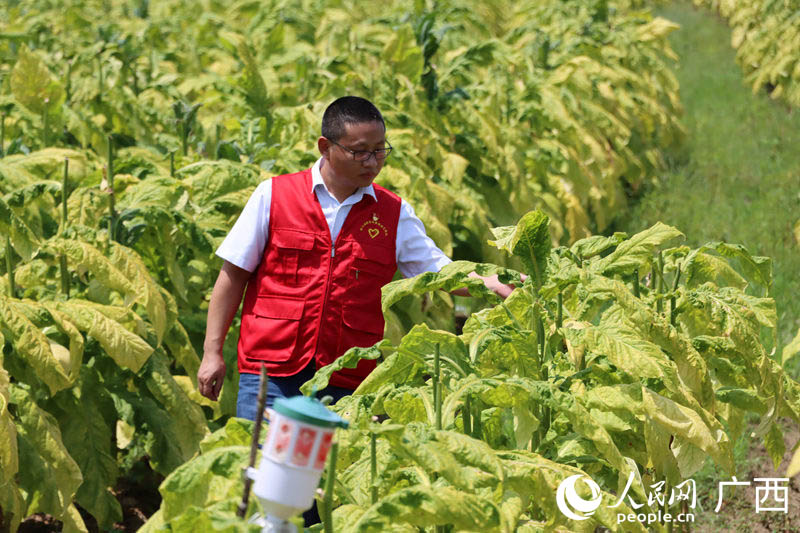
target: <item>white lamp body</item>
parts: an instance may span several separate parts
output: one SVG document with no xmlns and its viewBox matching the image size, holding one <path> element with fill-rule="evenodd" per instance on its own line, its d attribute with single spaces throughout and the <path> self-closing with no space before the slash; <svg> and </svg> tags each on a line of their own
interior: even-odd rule
<svg viewBox="0 0 800 533">
<path fill-rule="evenodd" d="M 266 514 L 285 520 L 310 508 L 323 471 L 334 434 L 334 428 L 312 425 L 287 417 L 268 408 L 270 419 L 269 430 L 262 451 L 262 458 L 258 470 L 248 468 L 248 476 L 255 481 L 253 490 Z"/>
</svg>

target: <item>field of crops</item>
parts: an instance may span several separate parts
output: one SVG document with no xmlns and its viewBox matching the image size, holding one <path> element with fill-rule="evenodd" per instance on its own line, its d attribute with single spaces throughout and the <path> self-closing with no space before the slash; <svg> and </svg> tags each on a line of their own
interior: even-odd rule
<svg viewBox="0 0 800 533">
<path fill-rule="evenodd" d="M 143 531 L 259 530 L 235 517 L 252 424 L 235 418 L 237 320 L 224 348 L 228 371 L 219 403 L 202 398 L 195 388 L 209 295 L 222 261 L 213 254 L 260 181 L 313 164 L 322 110 L 343 93 L 365 95 L 383 111 L 394 152 L 376 181 L 411 202 L 430 235 L 456 262 L 441 271 L 391 283 L 382 292 L 387 337 L 372 348 L 354 349 L 315 375 L 307 390 L 324 387 L 332 371 L 365 358 L 382 361 L 360 388 L 333 408 L 352 424 L 339 434 L 334 488 L 324 498 L 325 527 L 338 531 L 519 531 L 668 530 L 665 524 L 618 524 L 617 510 L 601 506 L 588 521 L 572 521 L 557 509 L 556 490 L 569 475 L 584 474 L 597 482 L 606 501 L 613 501 L 633 478 L 630 498 L 647 502 L 646 488 L 663 481 L 665 495 L 695 474 L 708 459 L 734 476 L 733 447 L 750 413 L 761 417 L 755 432 L 776 462 L 785 454 L 782 420 L 800 421 L 800 388 L 774 357 L 777 313 L 771 296 L 772 262 L 735 244 L 716 241 L 690 248 L 678 228 L 659 223 L 637 234 L 611 233 L 608 227 L 658 174 L 685 136 L 668 34 L 677 27 L 635 2 L 528 0 L 485 3 L 468 0 L 393 2 L 377 7 L 362 1 L 88 1 L 65 3 L 34 0 L 0 6 L 0 532 L 15 532 L 26 517 L 46 512 L 67 532 L 117 529 L 123 517 L 117 487 L 143 465 L 164 477 L 161 505 Z M 518 289 L 503 303 L 467 274 L 473 270 L 517 283 Z M 461 331 L 454 329 L 452 289 L 469 287 L 474 311 Z"/>
<path fill-rule="evenodd" d="M 747 81 L 752 87 L 754 92 L 766 89 L 773 98 L 784 100 L 792 106 L 800 107 L 800 5 L 791 0 L 770 2 L 761 0 L 736 1 L 730 0 L 694 0 L 695 4 L 713 9 L 726 18 L 733 29 L 731 44 L 737 51 L 737 60 L 745 72 Z"/>
</svg>

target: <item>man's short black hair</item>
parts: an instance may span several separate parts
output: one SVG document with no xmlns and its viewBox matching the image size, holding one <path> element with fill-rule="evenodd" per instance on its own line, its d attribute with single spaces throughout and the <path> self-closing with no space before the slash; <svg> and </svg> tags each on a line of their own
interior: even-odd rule
<svg viewBox="0 0 800 533">
<path fill-rule="evenodd" d="M 345 125 L 377 121 L 383 124 L 385 130 L 385 123 L 381 114 L 377 107 L 368 100 L 357 96 L 345 96 L 339 98 L 329 105 L 323 115 L 321 130 L 322 136 L 334 142 L 338 141 L 345 133 Z"/>
</svg>

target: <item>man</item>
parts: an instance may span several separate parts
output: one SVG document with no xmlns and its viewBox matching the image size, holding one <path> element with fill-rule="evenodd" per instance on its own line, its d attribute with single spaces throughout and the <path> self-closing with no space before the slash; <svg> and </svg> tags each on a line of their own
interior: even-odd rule
<svg viewBox="0 0 800 533">
<path fill-rule="evenodd" d="M 311 169 L 267 180 L 257 187 L 228 236 L 216 252 L 225 261 L 211 295 L 202 363 L 198 372 L 198 386 L 202 395 L 216 401 L 225 375 L 222 345 L 246 288 L 238 349 L 240 379 L 237 416 L 255 419 L 260 365 L 266 363 L 269 377 L 267 404 L 271 406 L 276 398 L 299 395 L 299 386 L 312 377 L 317 367 L 328 365 L 352 346 L 370 346 L 382 338 L 384 323 L 380 303 L 380 288 L 391 280 L 397 268 L 408 278 L 426 271 L 438 271 L 450 261 L 428 236 L 410 205 L 394 194 L 373 183 L 392 149 L 386 138 L 385 124 L 379 110 L 367 100 L 348 95 L 333 102 L 323 115 L 321 136 L 317 142 L 321 157 Z M 337 399 L 352 392 L 374 367 L 375 361 L 362 360 L 355 369 L 344 369 L 333 374 L 330 386 L 323 391 Z M 481 279 L 501 297 L 506 297 L 514 287 L 499 283 L 495 276 Z"/>
</svg>

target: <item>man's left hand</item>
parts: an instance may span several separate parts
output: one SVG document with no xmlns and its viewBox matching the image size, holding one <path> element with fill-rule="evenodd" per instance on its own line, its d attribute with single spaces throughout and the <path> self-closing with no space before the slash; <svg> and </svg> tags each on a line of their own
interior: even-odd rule
<svg viewBox="0 0 800 533">
<path fill-rule="evenodd" d="M 481 276 L 474 272 L 470 272 L 469 277 L 482 280 L 487 288 L 503 299 L 507 298 L 516 287 L 514 284 L 504 284 L 500 282 L 497 275 L 485 276 Z M 451 294 L 459 296 L 471 296 L 467 288 L 461 288 L 451 292 Z M 525 274 L 521 274 L 523 283 L 526 277 Z"/>
</svg>

